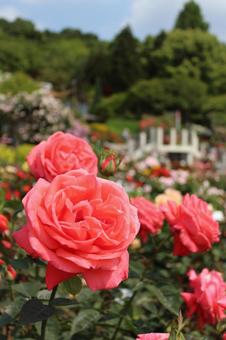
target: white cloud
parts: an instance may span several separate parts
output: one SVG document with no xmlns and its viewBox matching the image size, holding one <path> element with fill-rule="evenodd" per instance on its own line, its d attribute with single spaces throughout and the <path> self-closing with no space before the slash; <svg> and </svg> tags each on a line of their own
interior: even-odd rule
<svg viewBox="0 0 226 340">
<path fill-rule="evenodd" d="M 21 16 L 21 13 L 17 10 L 18 9 L 12 6 L 2 6 L 4 7 L 0 7 L 0 17 L 6 19 L 10 21 L 12 21 L 18 17 Z"/>
<path fill-rule="evenodd" d="M 177 15 L 187 0 L 131 0 L 130 14 L 123 20 L 122 25 L 130 24 L 138 36 L 143 37 L 148 34 L 157 34 L 162 29 L 168 30 L 172 28 L 174 24 Z M 220 37 L 226 39 L 226 23 L 225 19 L 226 15 L 226 0 L 196 0 L 201 7 L 206 21 L 210 23 L 211 31 L 218 35 Z"/>
</svg>

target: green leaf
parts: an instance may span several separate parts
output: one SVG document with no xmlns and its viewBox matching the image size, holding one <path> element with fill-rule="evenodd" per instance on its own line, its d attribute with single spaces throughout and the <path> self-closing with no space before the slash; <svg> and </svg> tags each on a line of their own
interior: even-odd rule
<svg viewBox="0 0 226 340">
<path fill-rule="evenodd" d="M 73 321 L 71 328 L 71 336 L 74 334 L 78 333 L 88 328 L 97 322 L 100 318 L 100 313 L 97 311 L 89 309 L 85 310 L 80 311 Z"/>
<path fill-rule="evenodd" d="M 165 297 L 160 289 L 152 285 L 148 285 L 147 288 L 158 300 L 165 308 L 173 314 L 177 316 L 178 315 L 178 311 L 176 311 L 172 305 L 169 302 L 166 297 Z"/>
<path fill-rule="evenodd" d="M 36 299 L 32 299 L 25 303 L 21 310 L 20 315 L 19 322 L 22 324 L 27 324 L 34 323 L 40 321 L 46 320 L 51 316 L 53 315 L 55 311 L 54 307 L 48 305 L 44 305 L 40 300 Z"/>
<path fill-rule="evenodd" d="M 12 266 L 16 269 L 27 269 L 31 264 L 32 263 L 30 258 L 26 257 L 28 258 L 18 259 L 11 260 L 9 261 Z"/>
<path fill-rule="evenodd" d="M 62 285 L 64 289 L 68 293 L 75 295 L 79 293 L 82 288 L 82 282 L 80 277 L 79 276 L 75 276 L 70 279 L 63 282 Z"/>
<path fill-rule="evenodd" d="M 9 314 L 5 313 L 1 315 L 0 318 L 0 327 L 2 327 L 12 322 L 13 319 Z"/>
<path fill-rule="evenodd" d="M 13 302 L 8 305 L 5 311 L 8 314 L 12 317 L 16 317 L 20 311 L 25 301 L 25 299 L 21 297 L 17 297 Z"/>
<path fill-rule="evenodd" d="M 65 298 L 57 298 L 51 301 L 51 305 L 58 306 L 65 306 L 74 305 L 78 302 L 75 300 L 73 300 Z"/>
<path fill-rule="evenodd" d="M 25 282 L 27 283 L 22 283 L 16 284 L 13 286 L 14 290 L 23 295 L 27 297 L 29 297 L 36 296 L 36 295 L 39 290 L 41 286 L 42 285 L 38 282 Z"/>
</svg>

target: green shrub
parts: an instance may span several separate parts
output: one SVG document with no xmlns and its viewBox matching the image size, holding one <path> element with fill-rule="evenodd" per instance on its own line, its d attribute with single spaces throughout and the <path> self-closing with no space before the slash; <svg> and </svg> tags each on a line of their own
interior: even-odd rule
<svg viewBox="0 0 226 340">
<path fill-rule="evenodd" d="M 0 83 L 0 93 L 6 94 L 10 94 L 14 95 L 18 93 L 23 92 L 31 93 L 39 89 L 39 84 L 27 75 L 21 72 L 17 72 L 4 81 Z"/>
<path fill-rule="evenodd" d="M 126 107 L 126 103 L 127 93 L 119 93 L 111 96 L 110 97 L 102 98 L 95 108 L 95 112 L 94 112 L 97 116 L 101 116 L 104 119 L 111 118 L 109 117 L 114 117 L 115 115 L 125 113 Z"/>
</svg>

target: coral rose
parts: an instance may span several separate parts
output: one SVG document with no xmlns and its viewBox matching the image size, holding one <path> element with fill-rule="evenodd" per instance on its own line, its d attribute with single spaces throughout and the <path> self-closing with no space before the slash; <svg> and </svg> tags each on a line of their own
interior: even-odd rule
<svg viewBox="0 0 226 340">
<path fill-rule="evenodd" d="M 27 159 L 32 174 L 37 178 L 44 178 L 49 181 L 50 181 L 56 176 L 67 172 L 71 170 L 75 170 L 81 168 L 86 170 L 90 173 L 97 174 L 98 170 L 97 165 L 97 158 L 90 145 L 83 139 L 72 135 L 72 134 L 60 132 L 56 132 L 45 141 L 43 141 L 32 149 Z"/>
<path fill-rule="evenodd" d="M 121 186 L 111 181 L 99 178 L 92 174 L 88 174 L 85 170 L 74 170 L 65 174 L 56 176 L 51 183 L 41 178 L 38 181 L 25 197 L 23 201 L 27 218 L 27 224 L 20 230 L 14 233 L 15 241 L 30 254 L 48 262 L 46 277 L 47 288 L 51 289 L 60 282 L 81 273 L 91 290 L 102 289 L 110 289 L 118 286 L 122 280 L 127 279 L 129 257 L 127 249 L 134 239 L 139 230 L 139 224 L 136 208 L 130 205 L 128 196 Z"/>
<path fill-rule="evenodd" d="M 8 230 L 9 229 L 8 220 L 4 215 L 0 214 L 0 232 L 4 232 Z"/>
<path fill-rule="evenodd" d="M 192 253 L 202 252 L 210 249 L 213 242 L 219 242 L 219 237 L 220 233 L 219 228 L 219 224 L 213 219 L 212 214 L 208 207 L 208 204 L 194 195 L 185 194 L 182 203 L 178 205 L 175 202 L 171 201 L 166 205 L 161 207 L 174 235 L 174 255 L 183 256 Z"/>
<path fill-rule="evenodd" d="M 210 271 L 207 269 L 202 270 L 201 274 L 197 275 L 193 269 L 188 272 L 190 284 L 192 291 L 191 293 L 186 292 L 180 293 L 187 306 L 187 316 L 190 318 L 195 312 L 198 316 L 198 324 L 199 328 L 203 328 L 204 324 L 215 324 L 222 319 L 226 318 L 226 284 L 223 280 L 221 273 L 214 271 Z"/>
<path fill-rule="evenodd" d="M 141 225 L 140 234 L 141 238 L 143 242 L 146 242 L 149 234 L 155 235 L 156 234 L 160 231 L 163 225 L 164 216 L 159 207 L 143 197 L 136 197 L 131 199 L 131 203 L 137 208 L 138 212 L 138 217 Z"/>
<path fill-rule="evenodd" d="M 150 333 L 146 334 L 142 334 L 138 335 L 137 339 L 135 340 L 168 340 L 170 335 L 169 333 Z"/>
</svg>

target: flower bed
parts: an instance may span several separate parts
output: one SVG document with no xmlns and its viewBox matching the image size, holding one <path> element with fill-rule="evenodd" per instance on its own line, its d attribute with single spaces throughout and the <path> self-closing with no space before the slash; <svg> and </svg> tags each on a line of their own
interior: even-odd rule
<svg viewBox="0 0 226 340">
<path fill-rule="evenodd" d="M 224 276 L 226 271 L 225 259 L 225 179 L 211 175 L 207 177 L 189 169 L 172 170 L 152 158 L 140 163 L 121 166 L 117 156 L 109 150 L 96 149 L 96 155 L 88 142 L 72 135 L 58 132 L 32 149 L 27 159 L 29 167 L 22 162 L 23 170 L 16 166 L 2 166 L 0 188 L 0 273 L 1 277 L 0 314 L 0 334 L 5 339 L 126 339 L 158 339 L 223 339 L 225 331 L 226 285 Z"/>
</svg>

